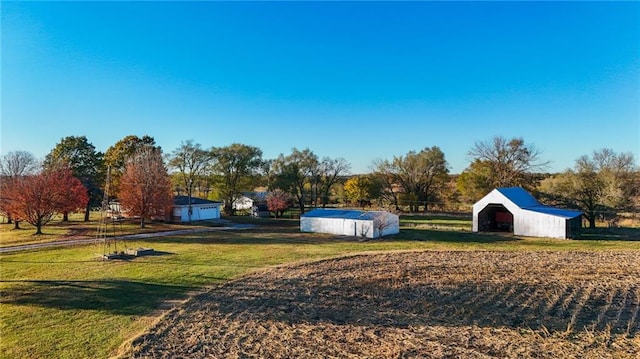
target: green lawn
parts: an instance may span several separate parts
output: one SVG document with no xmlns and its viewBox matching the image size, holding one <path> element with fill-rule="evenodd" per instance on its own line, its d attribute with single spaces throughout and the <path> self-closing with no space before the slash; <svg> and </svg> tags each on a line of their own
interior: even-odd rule
<svg viewBox="0 0 640 359">
<path fill-rule="evenodd" d="M 42 228 L 43 235 L 34 235 L 36 230 L 35 227 L 25 222 L 20 222 L 20 229 L 14 229 L 14 224 L 7 224 L 5 219 L 0 226 L 0 247 L 49 242 L 53 241 L 73 239 L 86 239 L 96 238 L 100 222 L 100 216 L 98 212 L 91 212 L 90 221 L 86 222 L 83 221 L 83 214 L 74 213 L 69 216 L 69 221 L 63 222 L 60 216 L 56 217 Z M 143 230 L 140 226 L 139 220 L 128 220 L 114 221 L 106 220 L 101 228 L 107 236 L 120 236 L 129 234 L 154 232 L 178 229 L 186 229 L 185 224 L 156 222 L 148 222 Z M 189 225 L 192 227 L 197 226 L 211 226 L 216 224 L 213 222 L 203 221 Z"/>
<path fill-rule="evenodd" d="M 299 233 L 296 220 L 267 220 L 258 222 L 266 225 L 259 229 L 205 233 L 174 237 L 158 237 L 151 240 L 126 243 L 128 247 L 150 247 L 155 249 L 156 255 L 125 260 L 99 261 L 95 257 L 103 252 L 102 246 L 89 245 L 0 255 L 1 290 L 0 317 L 0 358 L 68 358 L 107 357 L 117 354 L 122 345 L 154 322 L 161 311 L 194 292 L 268 266 L 295 261 L 306 261 L 364 251 L 403 250 L 640 250 L 640 241 L 577 241 L 542 239 L 523 239 L 515 237 L 415 227 L 405 227 L 393 238 L 360 242 L 354 239 L 323 235 Z"/>
</svg>

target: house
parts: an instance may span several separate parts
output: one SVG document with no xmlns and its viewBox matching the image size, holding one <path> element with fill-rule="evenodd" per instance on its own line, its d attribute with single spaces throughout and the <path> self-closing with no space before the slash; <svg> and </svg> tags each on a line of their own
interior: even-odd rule
<svg viewBox="0 0 640 359">
<path fill-rule="evenodd" d="M 302 215 L 300 219 L 300 228 L 301 232 L 311 232 L 372 238 L 376 238 L 388 235 L 399 233 L 399 218 L 397 215 L 384 211 L 340 210 L 342 209 L 314 209 Z"/>
<path fill-rule="evenodd" d="M 189 206 L 188 196 L 174 196 L 174 204 L 172 212 L 172 220 L 175 222 L 187 222 L 191 219 L 192 221 L 216 219 L 220 218 L 220 208 L 224 203 L 195 197 L 191 197 L 191 203 Z M 191 210 L 191 216 L 189 216 L 189 210 Z"/>
<path fill-rule="evenodd" d="M 512 187 L 508 188 L 496 188 L 473 205 L 473 217 L 472 228 L 473 232 L 496 231 L 510 232 L 516 235 L 535 237 L 570 238 L 578 233 L 581 227 L 581 218 L 582 212 L 543 205 L 529 193 L 520 187 Z"/>
<path fill-rule="evenodd" d="M 234 210 L 252 210 L 253 207 L 257 205 L 266 203 L 266 198 L 267 192 L 244 192 L 238 197 L 234 199 L 232 206 Z"/>
</svg>

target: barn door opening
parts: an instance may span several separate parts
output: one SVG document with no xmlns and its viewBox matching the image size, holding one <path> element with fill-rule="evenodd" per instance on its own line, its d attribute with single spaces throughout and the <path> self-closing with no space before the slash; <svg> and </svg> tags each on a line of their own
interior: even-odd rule
<svg viewBox="0 0 640 359">
<path fill-rule="evenodd" d="M 478 213 L 478 227 L 479 231 L 492 232 L 509 232 L 513 233 L 513 214 L 506 209 L 502 204 L 490 204 Z"/>
</svg>

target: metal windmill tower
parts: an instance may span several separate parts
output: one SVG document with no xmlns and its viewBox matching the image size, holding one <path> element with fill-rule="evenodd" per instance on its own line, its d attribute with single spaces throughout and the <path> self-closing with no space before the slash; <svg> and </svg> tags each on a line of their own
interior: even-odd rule
<svg viewBox="0 0 640 359">
<path fill-rule="evenodd" d="M 100 216 L 96 234 L 96 246 L 102 245 L 103 251 L 101 258 L 105 260 L 112 259 L 118 256 L 116 229 L 116 223 L 112 219 L 109 201 L 110 195 L 110 166 L 107 170 L 107 174 L 101 207 Z M 112 226 L 112 236 L 108 236 L 110 222 Z"/>
</svg>

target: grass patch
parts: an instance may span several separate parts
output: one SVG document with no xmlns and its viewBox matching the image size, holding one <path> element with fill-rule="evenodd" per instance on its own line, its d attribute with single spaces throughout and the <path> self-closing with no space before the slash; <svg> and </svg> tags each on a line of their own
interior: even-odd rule
<svg viewBox="0 0 640 359">
<path fill-rule="evenodd" d="M 476 234 L 465 231 L 448 231 L 404 226 L 399 234 L 383 240 L 360 241 L 349 237 L 300 233 L 298 220 L 250 219 L 244 218 L 242 222 L 262 225 L 254 229 L 238 231 L 220 231 L 125 242 L 128 247 L 151 247 L 159 254 L 130 260 L 96 261 L 95 257 L 103 251 L 102 246 L 90 245 L 23 252 L 0 255 L 1 280 L 0 321 L 0 358 L 22 358 L 45 357 L 69 358 L 104 357 L 117 353 L 121 345 L 155 321 L 160 311 L 206 287 L 216 285 L 271 265 L 339 256 L 358 252 L 404 250 L 472 251 L 481 250 L 513 251 L 532 250 L 639 250 L 640 242 L 624 241 L 578 241 L 520 238 L 508 235 Z"/>
<path fill-rule="evenodd" d="M 36 230 L 35 227 L 25 222 L 20 222 L 20 229 L 14 229 L 14 225 L 5 223 L 0 224 L 0 247 L 40 243 L 44 243 L 54 241 L 78 239 L 87 239 L 96 238 L 97 233 L 100 222 L 100 216 L 99 212 L 91 212 L 90 221 L 85 222 L 82 214 L 71 214 L 68 222 L 62 222 L 62 217 L 56 217 L 48 224 L 42 228 L 43 235 L 34 235 Z M 106 222 L 105 232 L 107 236 L 118 236 L 141 233 L 148 233 L 189 228 L 220 226 L 221 224 L 215 221 L 198 221 L 190 224 L 155 222 L 147 222 L 145 228 L 140 228 L 139 220 L 129 220 L 111 221 Z"/>
</svg>

